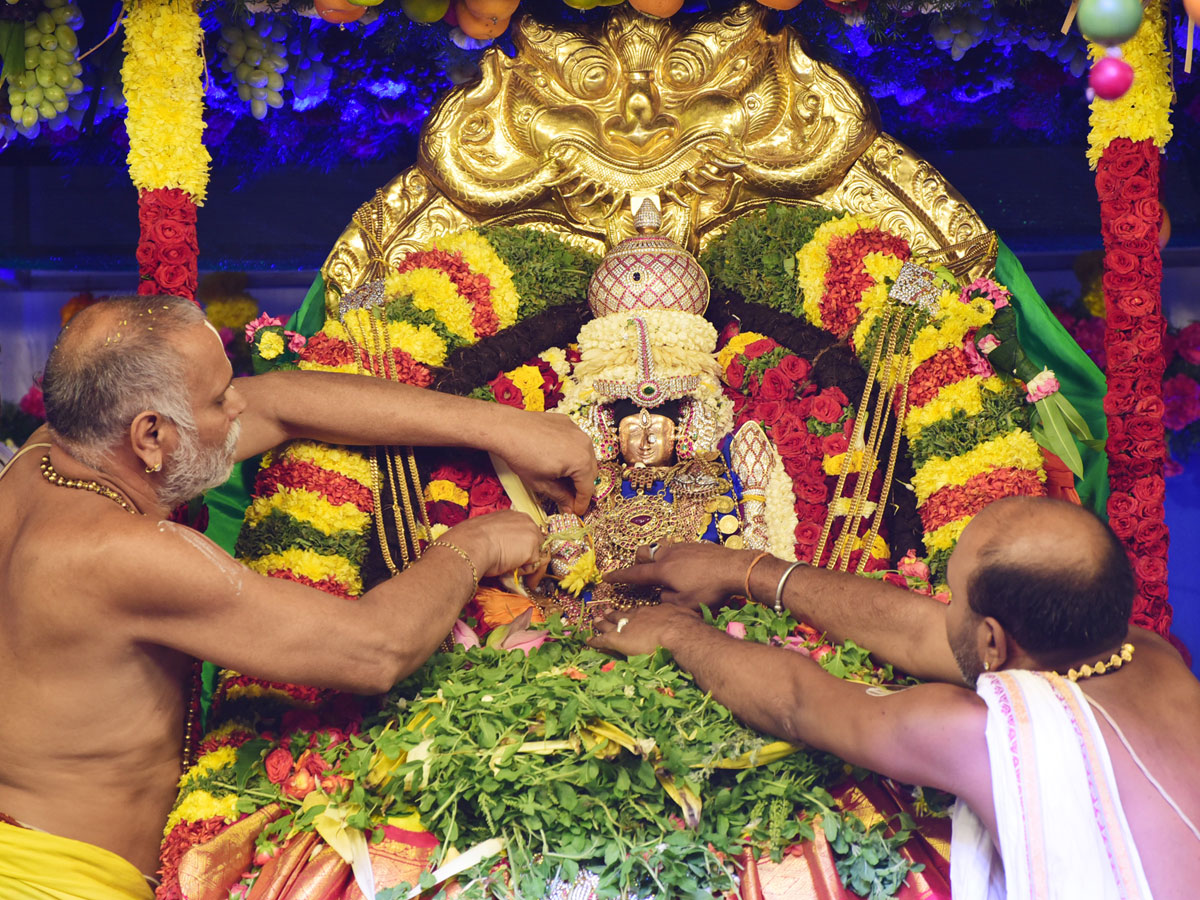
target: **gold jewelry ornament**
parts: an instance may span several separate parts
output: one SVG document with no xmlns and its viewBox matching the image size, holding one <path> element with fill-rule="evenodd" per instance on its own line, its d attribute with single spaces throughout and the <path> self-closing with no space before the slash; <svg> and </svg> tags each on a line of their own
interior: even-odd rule
<svg viewBox="0 0 1200 900">
<path fill-rule="evenodd" d="M 776 589 L 773 609 L 777 614 L 781 614 L 785 611 L 782 602 L 782 598 L 785 585 L 792 573 L 804 563 L 798 561 L 788 566 L 781 576 Z"/>
<path fill-rule="evenodd" d="M 162 470 L 162 465 L 161 461 L 152 466 L 146 466 L 144 471 L 148 474 L 153 474 L 158 472 Z"/>
<path fill-rule="evenodd" d="M 617 621 L 616 626 L 616 632 L 621 633 L 630 620 L 626 617 L 622 617 Z"/>
<path fill-rule="evenodd" d="M 479 585 L 479 577 L 477 568 L 471 558 L 463 549 L 448 541 L 440 540 L 435 540 L 430 544 L 428 550 L 438 546 L 449 550 L 457 554 L 467 563 L 471 570 L 472 577 L 473 589 Z"/>
<path fill-rule="evenodd" d="M 990 671 L 990 662 L 986 661 L 985 661 L 983 667 L 985 672 L 986 671 Z"/>
<path fill-rule="evenodd" d="M 85 490 L 106 497 L 116 503 L 132 515 L 138 515 L 139 511 L 116 491 L 93 480 L 79 480 L 66 478 L 56 471 L 51 462 L 48 454 L 41 459 L 41 471 L 44 478 L 49 482 L 57 486 Z"/>
<path fill-rule="evenodd" d="M 1106 661 L 1101 660 L 1091 665 L 1084 665 L 1078 670 L 1070 668 L 1065 676 L 1072 682 L 1092 677 L 1094 675 L 1102 675 L 1120 668 L 1127 662 L 1131 661 L 1134 650 L 1134 645 L 1127 642 Z"/>
</svg>

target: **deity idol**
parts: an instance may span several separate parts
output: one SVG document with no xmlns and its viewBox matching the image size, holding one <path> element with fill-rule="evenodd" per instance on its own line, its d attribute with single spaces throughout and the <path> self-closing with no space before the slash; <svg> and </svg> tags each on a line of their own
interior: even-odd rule
<svg viewBox="0 0 1200 900">
<path fill-rule="evenodd" d="M 794 555 L 792 532 L 795 525 L 790 483 L 779 457 L 759 424 L 747 422 L 733 435 L 733 407 L 722 391 L 715 353 L 717 331 L 702 315 L 710 298 L 708 280 L 696 260 L 679 245 L 657 233 L 661 222 L 657 206 L 647 197 L 634 219 L 639 233 L 620 243 L 607 255 L 589 284 L 588 301 L 595 318 L 580 330 L 577 341 L 581 356 L 557 409 L 573 417 L 592 438 L 600 467 L 593 506 L 583 517 L 564 513 L 549 518 L 550 534 L 559 536 L 551 571 L 564 578 L 592 551 L 595 559 L 593 577 L 632 564 L 637 547 L 654 543 L 713 541 L 730 547 L 769 550 L 782 556 Z M 585 604 L 590 617 L 615 608 L 656 601 L 654 594 L 642 590 L 597 582 Z"/>
</svg>

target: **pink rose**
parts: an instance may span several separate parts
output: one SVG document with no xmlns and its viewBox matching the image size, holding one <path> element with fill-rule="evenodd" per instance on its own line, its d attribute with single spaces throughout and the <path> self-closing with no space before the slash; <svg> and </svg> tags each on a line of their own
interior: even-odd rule
<svg viewBox="0 0 1200 900">
<path fill-rule="evenodd" d="M 282 326 L 284 323 L 281 318 L 269 316 L 267 313 L 263 313 L 256 319 L 249 323 L 245 327 L 246 342 L 253 343 L 254 334 L 260 329 L 269 326 Z"/>
<path fill-rule="evenodd" d="M 915 550 L 910 550 L 899 562 L 897 567 L 900 573 L 909 578 L 915 578 L 924 581 L 929 581 L 930 577 L 930 571 L 927 564 L 916 557 Z"/>
<path fill-rule="evenodd" d="M 1000 346 L 1000 340 L 993 334 L 987 333 L 977 341 L 978 349 L 985 354 L 989 354 L 995 349 Z"/>
<path fill-rule="evenodd" d="M 310 793 L 316 786 L 316 781 L 311 773 L 305 769 L 301 769 L 288 778 L 282 785 L 282 792 L 285 796 L 297 799 L 302 799 Z"/>
<path fill-rule="evenodd" d="M 737 621 L 730 621 L 727 625 L 725 630 L 728 635 L 739 640 L 744 640 L 746 637 L 746 628 L 745 624 Z"/>
</svg>

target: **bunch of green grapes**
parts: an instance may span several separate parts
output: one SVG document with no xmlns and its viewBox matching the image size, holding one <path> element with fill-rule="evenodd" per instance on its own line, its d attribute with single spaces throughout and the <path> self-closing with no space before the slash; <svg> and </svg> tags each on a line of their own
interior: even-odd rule
<svg viewBox="0 0 1200 900">
<path fill-rule="evenodd" d="M 10 79 L 9 91 L 10 115 L 19 132 L 26 137 L 35 137 L 42 121 L 52 122 L 68 110 L 71 98 L 83 91 L 76 30 L 82 25 L 83 17 L 79 7 L 67 0 L 43 0 L 43 8 L 34 19 L 26 23 L 24 68 Z"/>
<path fill-rule="evenodd" d="M 249 104 L 252 115 L 260 120 L 266 116 L 268 108 L 280 108 L 284 103 L 281 91 L 284 86 L 283 74 L 288 70 L 286 41 L 288 26 L 286 18 L 258 14 L 248 16 L 242 21 L 225 23 L 222 27 L 218 48 L 224 55 L 219 67 L 233 77 L 239 98 Z"/>
</svg>

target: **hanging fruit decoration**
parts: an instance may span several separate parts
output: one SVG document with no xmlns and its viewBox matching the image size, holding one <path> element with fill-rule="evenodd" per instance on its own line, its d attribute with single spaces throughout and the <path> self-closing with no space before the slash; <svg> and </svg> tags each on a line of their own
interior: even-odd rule
<svg viewBox="0 0 1200 900">
<path fill-rule="evenodd" d="M 468 37 L 478 40 L 493 40 L 503 34 L 507 28 L 510 20 L 510 16 L 501 17 L 493 14 L 485 15 L 476 15 L 464 0 L 455 0 L 454 11 L 458 26 Z"/>
<path fill-rule="evenodd" d="M 421 24 L 431 24 L 442 20 L 449 10 L 450 4 L 449 0 L 401 0 L 401 7 L 406 16 L 412 21 Z"/>
<path fill-rule="evenodd" d="M 1093 64 L 1089 76 L 1089 85 L 1097 97 L 1106 100 L 1114 100 L 1124 95 L 1133 84 L 1134 72 L 1129 64 L 1117 56 L 1105 56 Z"/>
<path fill-rule="evenodd" d="M 644 14 L 660 18 L 666 18 L 678 12 L 683 4 L 683 0 L 629 0 L 630 6 Z"/>
<path fill-rule="evenodd" d="M 354 22 L 363 17 L 366 11 L 365 6 L 357 5 L 346 0 L 315 0 L 314 8 L 321 19 L 332 24 L 346 24 Z"/>
<path fill-rule="evenodd" d="M 1080 30 L 1089 41 L 1106 46 L 1114 46 L 1125 42 L 1135 35 L 1141 23 L 1142 17 L 1142 5 L 1140 0 L 1080 0 L 1077 15 L 1077 19 Z"/>
<path fill-rule="evenodd" d="M 800 0 L 758 0 L 759 3 L 769 8 L 785 11 L 795 8 L 800 2 Z"/>
</svg>

